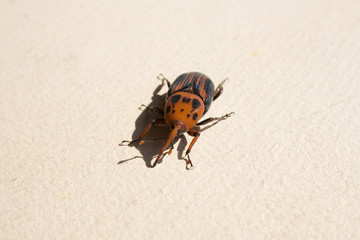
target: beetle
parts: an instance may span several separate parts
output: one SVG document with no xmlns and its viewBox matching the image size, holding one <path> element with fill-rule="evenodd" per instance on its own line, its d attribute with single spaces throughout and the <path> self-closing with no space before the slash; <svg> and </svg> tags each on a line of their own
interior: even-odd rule
<svg viewBox="0 0 360 240">
<path fill-rule="evenodd" d="M 164 152 L 173 141 L 175 137 L 187 132 L 190 136 L 194 137 L 186 151 L 184 158 L 186 162 L 186 169 L 192 169 L 193 165 L 189 155 L 193 146 L 198 139 L 202 130 L 200 126 L 213 122 L 215 122 L 213 125 L 222 120 L 226 119 L 234 114 L 234 111 L 221 117 L 211 117 L 199 122 L 200 118 L 210 109 L 211 103 L 217 99 L 223 92 L 223 85 L 226 79 L 224 80 L 214 90 L 214 85 L 211 79 L 204 74 L 197 72 L 189 72 L 180 74 L 172 84 L 161 73 L 158 77 L 159 80 L 166 82 L 169 89 L 166 95 L 166 102 L 164 110 L 157 107 L 147 108 L 157 112 L 165 117 L 155 119 L 146 127 L 141 135 L 137 139 L 130 141 L 125 140 L 118 145 L 122 146 L 127 145 L 132 145 L 136 143 L 143 144 L 145 135 L 149 132 L 151 128 L 160 126 L 162 127 L 169 126 L 171 130 L 158 156 L 152 165 L 152 168 L 156 166 Z M 168 152 L 171 153 L 172 147 Z"/>
</svg>

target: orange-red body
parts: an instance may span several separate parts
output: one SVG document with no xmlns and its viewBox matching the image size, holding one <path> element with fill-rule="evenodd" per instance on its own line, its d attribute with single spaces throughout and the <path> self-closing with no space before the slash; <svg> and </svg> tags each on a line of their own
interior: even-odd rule
<svg viewBox="0 0 360 240">
<path fill-rule="evenodd" d="M 170 125 L 180 124 L 185 128 L 181 129 L 186 132 L 193 128 L 202 116 L 204 112 L 205 106 L 201 98 L 197 95 L 192 93 L 184 92 L 177 92 L 168 98 L 165 107 L 164 115 L 166 123 Z"/>
</svg>

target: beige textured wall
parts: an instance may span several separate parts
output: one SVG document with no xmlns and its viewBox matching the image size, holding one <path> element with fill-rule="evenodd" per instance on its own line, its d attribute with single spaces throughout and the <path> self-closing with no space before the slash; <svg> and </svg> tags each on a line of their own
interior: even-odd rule
<svg viewBox="0 0 360 240">
<path fill-rule="evenodd" d="M 315 1 L 207 1 L 94 1 L 4 0 L 0 4 L 0 239 L 360 239 L 360 2 L 355 0 Z M 149 168 L 141 157 L 118 165 L 118 161 L 142 155 L 147 161 L 157 154 L 162 142 L 146 144 L 139 148 L 119 147 L 120 141 L 138 134 L 152 118 L 153 114 L 136 109 L 142 104 L 158 104 L 162 102 L 154 92 L 160 83 L 155 77 L 161 72 L 172 81 L 181 73 L 195 70 L 207 74 L 217 84 L 228 76 L 224 93 L 213 105 L 207 116 L 220 116 L 233 110 L 237 115 L 204 132 L 195 146 L 191 156 L 196 169 L 185 171 L 185 162 L 179 159 L 190 137 L 177 142 L 173 153 L 155 168 Z M 159 130 L 158 137 L 167 132 Z"/>
</svg>

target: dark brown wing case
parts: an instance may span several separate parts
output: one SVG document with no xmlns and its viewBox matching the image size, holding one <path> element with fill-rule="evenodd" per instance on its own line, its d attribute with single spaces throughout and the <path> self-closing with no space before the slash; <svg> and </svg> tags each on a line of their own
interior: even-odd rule
<svg viewBox="0 0 360 240">
<path fill-rule="evenodd" d="M 204 115 L 210 107 L 213 100 L 214 94 L 214 85 L 211 79 L 204 74 L 197 72 L 190 72 L 179 75 L 169 88 L 167 95 L 169 98 L 173 94 L 180 91 L 186 92 L 193 93 L 201 97 L 204 103 L 205 107 Z"/>
</svg>

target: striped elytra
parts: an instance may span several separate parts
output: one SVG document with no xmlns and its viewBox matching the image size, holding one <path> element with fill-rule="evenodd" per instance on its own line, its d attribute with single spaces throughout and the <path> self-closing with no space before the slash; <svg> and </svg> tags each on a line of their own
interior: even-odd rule
<svg viewBox="0 0 360 240">
<path fill-rule="evenodd" d="M 204 115 L 208 111 L 210 107 L 213 100 L 214 94 L 214 85 L 211 79 L 204 74 L 197 72 L 190 72 L 179 75 L 169 88 L 167 95 L 169 97 L 177 92 L 184 92 L 193 93 L 199 96 L 202 100 L 205 106 Z"/>
</svg>

